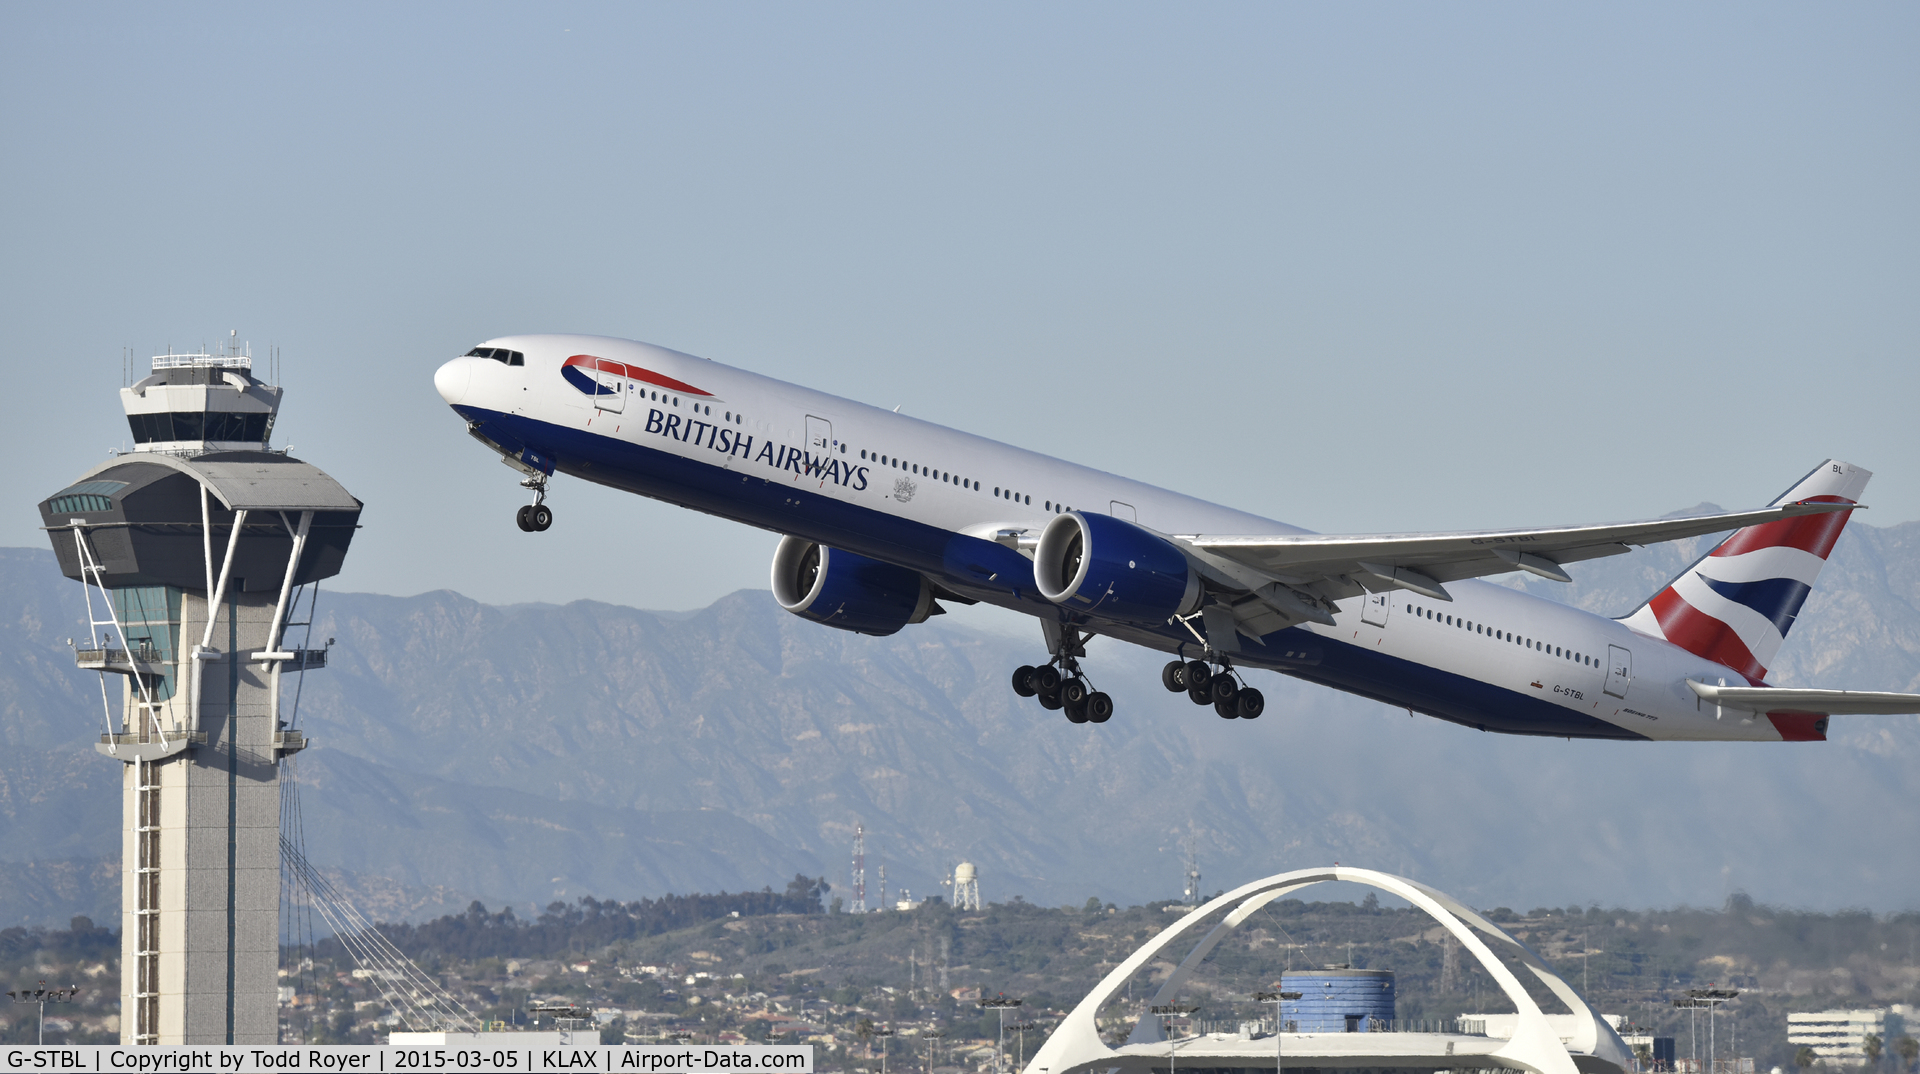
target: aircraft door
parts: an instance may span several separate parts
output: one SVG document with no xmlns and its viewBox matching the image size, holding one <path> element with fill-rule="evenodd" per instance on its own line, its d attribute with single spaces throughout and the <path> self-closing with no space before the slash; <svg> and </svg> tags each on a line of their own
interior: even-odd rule
<svg viewBox="0 0 1920 1074">
<path fill-rule="evenodd" d="M 1390 593 L 1369 593 L 1364 596 L 1362 604 L 1362 621 L 1367 624 L 1380 627 L 1387 625 L 1390 608 Z"/>
<path fill-rule="evenodd" d="M 626 393 L 626 383 L 624 371 L 612 371 L 600 370 L 594 373 L 599 389 L 595 396 L 595 403 L 597 410 L 618 413 L 623 412 Z"/>
<path fill-rule="evenodd" d="M 833 449 L 833 441 L 831 423 L 825 419 L 809 415 L 806 418 L 807 444 L 808 450 L 826 453 Z"/>
<path fill-rule="evenodd" d="M 1609 645 L 1607 676 L 1604 687 L 1605 694 L 1624 699 L 1632 678 L 1631 655 L 1629 649 Z"/>
<path fill-rule="evenodd" d="M 1137 516 L 1135 508 L 1131 505 L 1120 501 L 1110 501 L 1110 516 L 1137 522 Z"/>
</svg>

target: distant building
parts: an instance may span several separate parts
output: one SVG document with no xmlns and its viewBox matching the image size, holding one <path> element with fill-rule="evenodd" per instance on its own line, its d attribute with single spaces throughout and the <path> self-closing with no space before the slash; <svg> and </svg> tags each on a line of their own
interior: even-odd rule
<svg viewBox="0 0 1920 1074">
<path fill-rule="evenodd" d="M 1635 1054 L 1641 1070 L 1652 1072 L 1668 1072 L 1678 1070 L 1675 1038 L 1670 1036 L 1655 1036 L 1650 1030 L 1625 1024 L 1621 1016 L 1610 1015 L 1606 1017 L 1621 1035 L 1623 1041 Z"/>
<path fill-rule="evenodd" d="M 1886 1042 L 1887 1009 L 1870 1009 L 1793 1013 L 1788 1015 L 1788 1039 L 1791 1045 L 1810 1047 L 1817 1057 L 1826 1061 L 1864 1064 L 1867 1058 L 1864 1048 L 1865 1037 L 1873 1035 Z"/>
<path fill-rule="evenodd" d="M 528 1049 L 544 1048 L 595 1047 L 603 1043 L 599 1029 L 587 1030 L 479 1032 L 475 1033 L 452 1031 L 391 1032 L 387 1044 L 392 1047 L 418 1047 L 423 1046 L 444 1047 Z"/>
<path fill-rule="evenodd" d="M 1282 1012 L 1289 1031 L 1311 1033 L 1368 1031 L 1374 1023 L 1392 1023 L 1395 1016 L 1394 975 L 1390 970 L 1358 969 L 1342 964 L 1317 970 L 1284 972 L 1281 977 L 1283 990 L 1301 992 L 1301 999 L 1282 1003 Z"/>
</svg>

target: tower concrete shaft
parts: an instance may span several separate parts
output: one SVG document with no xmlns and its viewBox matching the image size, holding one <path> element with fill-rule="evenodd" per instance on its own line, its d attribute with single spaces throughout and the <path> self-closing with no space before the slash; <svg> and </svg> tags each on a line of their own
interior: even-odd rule
<svg viewBox="0 0 1920 1074">
<path fill-rule="evenodd" d="M 117 733 L 101 746 L 124 759 L 121 1010 L 123 1044 L 272 1044 L 278 1042 L 277 984 L 280 882 L 279 757 L 304 743 L 278 728 L 276 692 L 282 662 L 258 663 L 249 658 L 266 649 L 276 601 L 268 594 L 233 594 L 215 610 L 220 659 L 201 661 L 199 698 L 176 695 L 151 706 L 130 676 L 123 687 L 123 718 Z M 204 594 L 182 593 L 180 632 L 202 633 L 209 604 Z M 166 755 L 167 738 L 191 745 Z"/>
</svg>

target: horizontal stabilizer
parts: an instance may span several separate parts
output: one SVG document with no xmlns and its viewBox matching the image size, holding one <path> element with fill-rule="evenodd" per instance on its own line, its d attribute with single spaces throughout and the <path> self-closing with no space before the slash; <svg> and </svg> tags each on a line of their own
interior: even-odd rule
<svg viewBox="0 0 1920 1074">
<path fill-rule="evenodd" d="M 1920 713 L 1920 694 L 1835 690 L 1713 686 L 1688 679 L 1687 684 L 1702 700 L 1725 707 L 1757 712 L 1788 712 L 1830 715 L 1887 715 Z"/>
</svg>

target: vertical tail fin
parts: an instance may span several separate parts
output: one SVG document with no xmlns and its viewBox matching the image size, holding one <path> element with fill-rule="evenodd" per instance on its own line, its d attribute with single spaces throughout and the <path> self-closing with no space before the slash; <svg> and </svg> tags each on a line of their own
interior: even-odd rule
<svg viewBox="0 0 1920 1074">
<path fill-rule="evenodd" d="M 1635 630 L 1667 640 L 1692 653 L 1734 668 L 1756 683 L 1763 679 L 1852 512 L 1836 511 L 1781 520 L 1738 530 L 1621 622 Z M 1809 502 L 1856 503 L 1872 473 L 1830 458 L 1777 499 L 1774 504 Z"/>
</svg>

